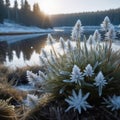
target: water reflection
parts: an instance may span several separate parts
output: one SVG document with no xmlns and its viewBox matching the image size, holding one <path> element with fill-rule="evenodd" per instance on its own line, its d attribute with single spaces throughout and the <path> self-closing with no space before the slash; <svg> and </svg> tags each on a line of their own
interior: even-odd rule
<svg viewBox="0 0 120 120">
<path fill-rule="evenodd" d="M 20 55 L 20 52 L 23 52 L 24 58 L 24 59 L 29 60 L 34 51 L 37 53 L 40 53 L 41 49 L 42 48 L 46 45 L 45 44 L 47 36 L 41 36 L 39 37 L 33 38 L 20 41 L 19 41 L 15 43 L 10 44 L 9 46 L 9 50 L 8 55 L 10 59 L 12 59 L 11 56 L 12 58 L 11 54 L 12 56 L 12 51 L 16 51 L 16 55 L 19 59 Z"/>
<path fill-rule="evenodd" d="M 0 41 L 0 63 L 5 60 L 6 54 L 6 53 L 8 50 L 8 45 L 6 41 Z"/>
<path fill-rule="evenodd" d="M 0 61 L 5 61 L 6 55 L 7 52 L 7 57 L 6 61 L 10 64 L 10 61 L 14 59 L 19 64 L 21 60 L 25 61 L 21 64 L 21 66 L 25 63 L 29 65 L 30 63 L 35 64 L 33 63 L 34 61 L 36 65 L 37 64 L 39 60 L 39 55 L 41 52 L 41 48 L 47 47 L 46 45 L 47 35 L 42 35 L 44 36 L 34 37 L 36 38 L 31 38 L 16 42 L 7 44 L 3 46 L 4 50 L 3 48 L 2 50 L 0 46 L 0 56 L 3 56 L 1 57 L 0 57 Z M 58 32 L 59 31 L 52 33 L 53 37 L 57 40 L 59 40 L 60 37 L 63 37 L 65 40 L 70 39 L 71 33 L 71 31 L 64 31 Z M 120 42 L 114 44 L 118 45 L 118 47 L 119 49 L 119 47 L 118 43 L 119 44 Z M 91 34 L 94 32 L 89 32 L 89 34 Z M 88 35 L 87 32 L 86 35 Z M 16 52 L 13 52 L 14 51 Z"/>
<path fill-rule="evenodd" d="M 21 68 L 27 66 L 35 66 L 33 65 L 41 66 L 42 64 L 41 62 L 40 64 L 39 56 L 43 56 L 45 54 L 40 54 L 35 51 L 33 52 L 29 60 L 25 59 L 24 56 L 23 52 L 20 52 L 19 58 L 17 55 L 15 51 L 13 51 L 13 57 L 12 62 L 7 55 L 6 60 L 7 61 L 3 63 L 8 67 L 12 69 Z M 54 42 L 54 48 L 56 52 L 57 53 L 62 54 L 60 55 L 64 54 L 63 49 L 62 51 L 60 42 L 56 42 L 55 44 Z M 49 60 L 50 58 L 51 60 L 50 52 L 52 48 L 51 46 L 47 44 L 48 45 L 45 45 L 44 49 L 46 52 Z M 120 50 L 120 43 L 118 40 L 116 43 L 115 41 L 112 45 L 113 50 L 118 51 L 116 50 Z M 72 43 L 73 48 L 76 47 L 76 44 L 73 40 Z M 92 47 L 87 43 L 87 46 L 88 50 Z M 85 46 L 84 45 L 84 42 L 81 42 L 81 47 Z M 99 43 L 102 45 L 105 43 L 103 42 Z M 65 43 L 67 47 L 67 40 Z M 68 48 L 65 49 L 68 50 Z"/>
</svg>

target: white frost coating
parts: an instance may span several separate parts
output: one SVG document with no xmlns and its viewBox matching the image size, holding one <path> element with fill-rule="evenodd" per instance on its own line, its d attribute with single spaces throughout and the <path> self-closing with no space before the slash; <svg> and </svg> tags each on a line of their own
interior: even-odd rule
<svg viewBox="0 0 120 120">
<path fill-rule="evenodd" d="M 41 86 L 44 80 L 42 76 L 43 75 L 40 71 L 39 74 L 40 75 L 35 74 L 31 71 L 27 71 L 27 78 L 30 84 L 34 86 L 33 87 Z"/>
<path fill-rule="evenodd" d="M 96 45 L 96 41 L 94 40 L 92 35 L 90 35 L 87 41 L 88 44 L 91 45 Z"/>
<path fill-rule="evenodd" d="M 105 35 L 105 39 L 108 40 L 114 40 L 116 37 L 116 33 L 114 27 L 111 27 Z"/>
<path fill-rule="evenodd" d="M 81 85 L 81 83 L 84 79 L 83 74 L 80 69 L 77 65 L 74 65 L 72 70 L 72 74 L 71 75 L 70 80 L 62 80 L 65 82 L 71 82 Z"/>
<path fill-rule="evenodd" d="M 92 66 L 89 64 L 85 67 L 84 74 L 86 76 L 92 77 L 94 74 L 94 72 Z"/>
<path fill-rule="evenodd" d="M 98 30 L 95 30 L 94 34 L 93 35 L 93 40 L 97 41 L 95 42 L 100 42 L 101 40 L 101 36 Z"/>
<path fill-rule="evenodd" d="M 100 71 L 96 77 L 95 76 L 95 81 L 94 85 L 98 87 L 98 92 L 100 97 L 102 94 L 102 90 L 103 88 L 107 83 L 104 77 L 102 72 Z"/>
<path fill-rule="evenodd" d="M 75 40 L 79 40 L 83 31 L 83 28 L 80 20 L 78 20 L 75 25 L 72 31 L 72 39 Z"/>
<path fill-rule="evenodd" d="M 36 96 L 32 94 L 27 94 L 27 96 L 26 105 L 31 108 L 32 108 L 36 107 L 34 106 L 37 105 L 38 101 L 39 101 L 38 96 Z"/>
<path fill-rule="evenodd" d="M 91 104 L 90 106 L 89 103 L 85 100 L 89 97 L 90 93 L 88 93 L 83 96 L 82 94 L 82 90 L 80 89 L 78 93 L 78 96 L 75 91 L 74 89 L 72 92 L 72 96 L 69 96 L 67 100 L 66 98 L 65 100 L 69 105 L 69 106 L 66 110 L 66 112 L 70 110 L 72 107 L 75 111 L 76 110 L 81 114 L 82 109 L 86 111 L 88 107 L 89 108 L 92 108 Z"/>
<path fill-rule="evenodd" d="M 112 25 L 108 16 L 107 15 L 104 19 L 104 20 L 101 25 L 102 29 L 107 32 L 113 25 Z"/>
<path fill-rule="evenodd" d="M 111 111 L 118 110 L 120 110 L 120 96 L 113 95 L 112 97 L 108 97 L 108 99 L 104 99 L 106 104 L 107 104 L 107 107 L 112 109 L 111 110 Z"/>
</svg>

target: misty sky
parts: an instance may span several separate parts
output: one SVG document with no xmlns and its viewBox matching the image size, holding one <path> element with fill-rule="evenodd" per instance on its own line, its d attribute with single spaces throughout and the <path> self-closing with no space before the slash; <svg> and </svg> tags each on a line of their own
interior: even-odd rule
<svg viewBox="0 0 120 120">
<path fill-rule="evenodd" d="M 31 5 L 32 5 L 36 2 L 38 2 L 42 11 L 49 14 L 65 13 L 70 13 L 90 11 L 105 10 L 107 10 L 111 8 L 116 8 L 120 7 L 120 0 L 28 0 Z M 14 0 L 10 0 L 12 3 L 13 5 Z M 18 1 L 20 5 L 20 1 L 22 0 L 18 0 Z"/>
</svg>

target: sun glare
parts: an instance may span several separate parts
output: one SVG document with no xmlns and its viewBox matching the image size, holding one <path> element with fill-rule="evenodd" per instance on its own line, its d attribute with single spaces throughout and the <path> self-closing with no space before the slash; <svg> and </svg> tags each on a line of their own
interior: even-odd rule
<svg viewBox="0 0 120 120">
<path fill-rule="evenodd" d="M 39 0 L 41 10 L 46 14 L 55 14 L 57 10 L 57 6 L 58 6 L 56 1 L 46 0 L 41 0 L 40 2 Z"/>
</svg>

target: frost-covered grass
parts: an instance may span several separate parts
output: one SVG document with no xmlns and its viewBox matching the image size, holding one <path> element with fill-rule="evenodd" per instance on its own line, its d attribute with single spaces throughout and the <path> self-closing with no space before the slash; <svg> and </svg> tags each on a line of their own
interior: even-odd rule
<svg viewBox="0 0 120 120">
<path fill-rule="evenodd" d="M 112 42 L 115 38 L 115 32 L 113 26 L 110 21 L 108 17 L 106 17 L 101 25 L 103 28 L 105 36 L 104 41 L 101 41 L 101 36 L 99 31 L 95 31 L 94 35 L 89 38 L 87 41 L 85 37 L 82 43 L 81 40 L 82 28 L 80 20 L 78 20 L 72 32 L 72 36 L 71 40 L 67 40 L 67 42 L 61 37 L 59 41 L 59 44 L 61 51 L 55 49 L 54 43 L 56 43 L 54 39 L 51 35 L 48 35 L 48 42 L 51 47 L 49 52 L 49 56 L 45 49 L 42 50 L 42 56 L 40 56 L 41 63 L 46 67 L 46 72 L 44 73 L 41 71 L 37 74 L 27 71 L 27 76 L 30 83 L 34 86 L 41 85 L 41 87 L 35 88 L 44 92 L 52 94 L 54 97 L 54 101 L 61 102 L 63 106 L 65 112 L 69 112 L 72 110 L 80 114 L 85 113 L 82 111 L 91 111 L 97 108 L 103 107 L 106 110 L 111 111 L 117 111 L 119 114 L 120 106 L 120 85 L 119 87 L 120 81 L 120 49 L 116 50 L 112 49 Z"/>
</svg>

